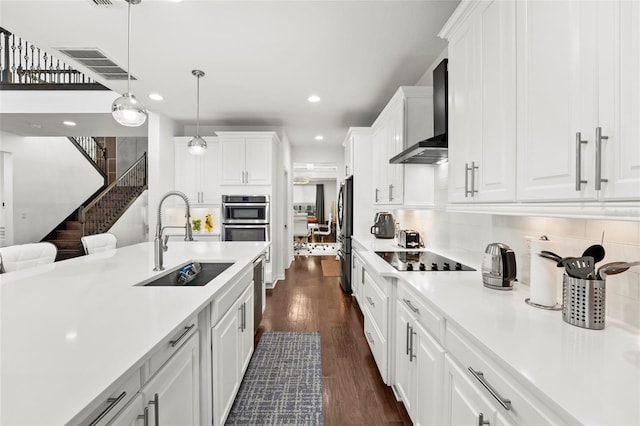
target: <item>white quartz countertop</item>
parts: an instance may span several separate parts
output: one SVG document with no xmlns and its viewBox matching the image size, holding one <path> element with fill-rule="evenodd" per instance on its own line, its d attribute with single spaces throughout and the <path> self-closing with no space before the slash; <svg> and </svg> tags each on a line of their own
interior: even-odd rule
<svg viewBox="0 0 640 426">
<path fill-rule="evenodd" d="M 154 258 L 153 243 L 144 243 L 20 271 L 0 275 L 0 425 L 60 425 L 68 422 L 122 376 L 139 367 L 146 356 L 166 337 L 176 332 L 181 323 L 200 310 L 215 297 L 225 285 L 235 278 L 267 248 L 269 243 L 261 242 L 188 242 L 171 240 L 164 255 L 165 272 L 153 272 Z M 134 285 L 161 275 L 190 261 L 230 261 L 235 263 L 207 285 L 200 287 L 147 287 Z"/>
<path fill-rule="evenodd" d="M 516 283 L 513 291 L 498 291 L 483 287 L 480 269 L 482 254 L 455 250 L 427 249 L 478 269 L 474 272 L 453 271 L 449 272 L 399 272 L 373 252 L 403 250 L 394 245 L 394 240 L 377 240 L 368 236 L 353 236 L 354 246 L 360 248 L 359 253 L 365 262 L 382 276 L 398 278 L 398 285 L 409 285 L 427 301 L 444 315 L 448 322 L 454 324 L 489 355 L 544 402 L 573 423 L 600 425 L 640 425 L 640 333 L 608 317 L 605 330 L 588 330 L 564 323 L 561 311 L 549 311 L 532 307 L 523 302 L 529 295 L 528 287 Z"/>
</svg>

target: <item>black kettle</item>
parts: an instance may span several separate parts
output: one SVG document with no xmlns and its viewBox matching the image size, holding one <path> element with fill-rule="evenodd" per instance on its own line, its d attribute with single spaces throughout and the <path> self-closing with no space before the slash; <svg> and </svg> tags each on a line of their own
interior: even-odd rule
<svg viewBox="0 0 640 426">
<path fill-rule="evenodd" d="M 489 288 L 504 290 L 509 290 L 513 288 L 513 282 L 516 278 L 517 271 L 516 264 L 515 253 L 508 245 L 501 243 L 491 243 L 486 247 L 482 267 L 482 271 L 483 285 Z"/>
<path fill-rule="evenodd" d="M 388 212 L 380 212 L 375 215 L 374 224 L 371 228 L 371 233 L 377 238 L 387 239 L 391 239 L 395 237 L 395 222 L 392 214 Z"/>
</svg>

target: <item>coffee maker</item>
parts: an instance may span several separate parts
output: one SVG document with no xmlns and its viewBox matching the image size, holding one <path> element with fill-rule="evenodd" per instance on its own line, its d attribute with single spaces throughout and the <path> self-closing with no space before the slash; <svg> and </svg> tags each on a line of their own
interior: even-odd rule
<svg viewBox="0 0 640 426">
<path fill-rule="evenodd" d="M 508 245 L 501 243 L 491 243 L 486 247 L 482 265 L 482 271 L 483 285 L 489 288 L 501 290 L 511 290 L 513 287 L 513 282 L 516 277 L 516 264 L 515 253 Z"/>
<path fill-rule="evenodd" d="M 391 239 L 395 237 L 395 221 L 392 214 L 388 212 L 380 212 L 375 215 L 374 224 L 371 228 L 371 232 L 376 238 L 387 239 Z"/>
</svg>

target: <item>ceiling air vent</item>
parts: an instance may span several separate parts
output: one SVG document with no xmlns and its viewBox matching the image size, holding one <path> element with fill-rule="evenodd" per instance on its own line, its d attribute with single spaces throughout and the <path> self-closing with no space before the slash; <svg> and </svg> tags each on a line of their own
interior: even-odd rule
<svg viewBox="0 0 640 426">
<path fill-rule="evenodd" d="M 110 0 L 92 0 L 94 4 L 95 4 L 99 6 L 109 6 L 113 4 Z"/>
<path fill-rule="evenodd" d="M 107 80 L 127 80 L 127 72 L 103 54 L 99 49 L 93 48 L 76 48 L 74 49 L 60 48 L 59 51 L 93 71 L 100 76 Z M 136 80 L 134 76 L 130 76 L 132 80 Z M 96 1 L 110 1 L 108 0 L 93 0 Z"/>
</svg>

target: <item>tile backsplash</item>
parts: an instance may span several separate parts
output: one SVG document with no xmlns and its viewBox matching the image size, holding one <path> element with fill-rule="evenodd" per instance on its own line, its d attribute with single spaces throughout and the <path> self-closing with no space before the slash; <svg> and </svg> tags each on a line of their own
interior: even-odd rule
<svg viewBox="0 0 640 426">
<path fill-rule="evenodd" d="M 545 234 L 553 243 L 557 253 L 562 256 L 579 256 L 589 245 L 600 243 L 604 231 L 605 258 L 599 265 L 614 261 L 631 261 L 640 260 L 640 222 L 523 216 L 516 216 L 445 212 L 447 201 L 447 186 L 448 166 L 444 164 L 435 169 L 435 209 L 415 210 L 394 210 L 393 214 L 401 229 L 414 229 L 420 233 L 426 247 L 439 247 L 447 249 L 462 249 L 474 252 L 481 256 L 488 243 L 499 242 L 507 244 L 515 251 L 519 284 L 529 285 L 530 267 L 530 251 L 527 238 L 538 238 Z M 635 267 L 624 273 L 607 277 L 606 304 L 607 316 L 623 322 L 640 332 L 640 267 Z M 562 286 L 558 283 L 559 292 Z"/>
</svg>

